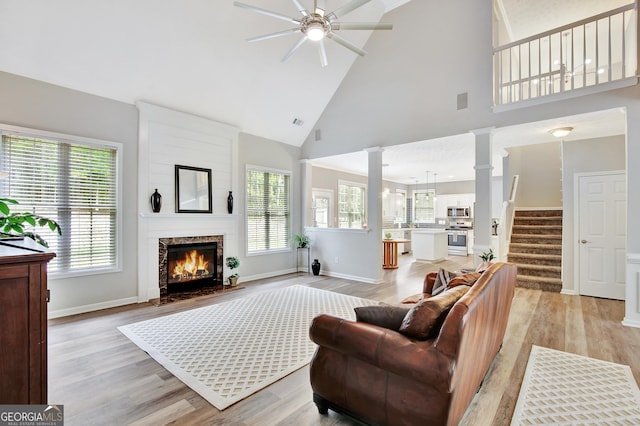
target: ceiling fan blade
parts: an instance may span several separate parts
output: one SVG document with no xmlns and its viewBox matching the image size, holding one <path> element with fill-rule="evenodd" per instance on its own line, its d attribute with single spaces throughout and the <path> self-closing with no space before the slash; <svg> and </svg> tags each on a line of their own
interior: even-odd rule
<svg viewBox="0 0 640 426">
<path fill-rule="evenodd" d="M 346 22 L 341 23 L 339 22 L 331 22 L 331 30 L 392 30 L 394 25 L 390 23 L 386 23 L 364 22 L 360 23 L 352 22 L 354 23 Z"/>
<path fill-rule="evenodd" d="M 324 40 L 319 40 L 319 52 L 321 64 L 322 67 L 326 67 L 328 64 L 327 56 L 325 47 L 324 42 Z"/>
<path fill-rule="evenodd" d="M 302 5 L 299 0 L 292 0 L 292 1 L 295 6 L 304 17 L 305 15 L 305 17 L 309 15 L 309 13 Z"/>
<path fill-rule="evenodd" d="M 352 51 L 361 56 L 365 56 L 367 52 L 359 48 L 343 38 L 331 32 L 327 34 L 327 37 L 346 48 Z"/>
<path fill-rule="evenodd" d="M 283 57 L 282 62 L 287 62 L 293 55 L 299 47 L 300 47 L 306 42 L 307 38 L 306 36 L 303 36 L 290 50 L 287 54 Z"/>
<path fill-rule="evenodd" d="M 260 36 L 251 37 L 246 39 L 247 42 L 253 42 L 265 40 L 282 36 L 285 36 L 296 32 L 300 32 L 300 28 L 298 27 L 299 28 L 294 28 L 286 30 L 268 34 Z"/>
<path fill-rule="evenodd" d="M 326 0 L 314 0 L 314 12 L 320 16 L 324 16 L 326 12 Z"/>
<path fill-rule="evenodd" d="M 234 1 L 235 6 L 249 10 L 265 15 L 280 19 L 287 21 L 291 23 L 299 24 L 301 22 L 293 18 L 274 12 L 263 9 L 253 6 L 245 4 L 240 2 Z"/>
<path fill-rule="evenodd" d="M 372 0 L 352 0 L 352 1 L 337 9 L 326 16 L 331 21 L 338 18 L 343 16 L 358 8 L 371 1 Z"/>
</svg>

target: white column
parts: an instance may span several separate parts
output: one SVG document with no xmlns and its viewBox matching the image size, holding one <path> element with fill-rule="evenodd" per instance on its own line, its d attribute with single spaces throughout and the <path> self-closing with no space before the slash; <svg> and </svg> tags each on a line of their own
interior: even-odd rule
<svg viewBox="0 0 640 426">
<path fill-rule="evenodd" d="M 628 188 L 638 188 L 640 184 L 640 170 L 637 166 L 640 161 L 640 122 L 636 119 L 640 114 L 640 108 L 630 103 L 627 110 L 627 139 L 626 143 L 627 149 L 626 167 L 627 179 L 627 244 L 625 307 L 625 317 L 622 323 L 628 326 L 640 327 L 640 223 L 637 219 L 637 215 L 640 210 L 640 192 L 631 190 Z"/>
<path fill-rule="evenodd" d="M 375 259 L 377 259 L 378 271 L 379 269 L 378 278 L 381 278 L 383 274 L 382 266 L 383 258 L 383 248 L 381 240 L 382 232 L 382 169 L 382 154 L 383 150 L 379 147 L 375 147 L 365 149 L 368 153 L 368 174 L 367 197 L 367 224 L 370 231 L 368 239 L 374 244 L 375 250 Z"/>
<path fill-rule="evenodd" d="M 312 222 L 311 200 L 312 194 L 312 163 L 307 159 L 300 160 L 301 166 L 301 195 L 300 200 L 301 224 L 301 228 L 304 229 L 304 227 L 311 226 Z"/>
<path fill-rule="evenodd" d="M 491 134 L 492 128 L 485 128 L 470 131 L 475 135 L 476 140 L 475 147 L 475 172 L 476 176 L 475 185 L 475 208 L 473 213 L 474 221 L 474 235 L 475 239 L 473 248 L 474 256 L 474 264 L 480 263 L 479 257 L 483 252 L 487 252 L 491 247 L 491 179 L 492 175 Z"/>
</svg>

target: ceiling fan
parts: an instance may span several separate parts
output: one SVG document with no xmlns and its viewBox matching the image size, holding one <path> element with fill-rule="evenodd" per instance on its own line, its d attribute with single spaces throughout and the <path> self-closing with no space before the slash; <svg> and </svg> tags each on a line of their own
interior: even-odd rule
<svg viewBox="0 0 640 426">
<path fill-rule="evenodd" d="M 372 0 L 352 0 L 344 5 L 329 13 L 326 12 L 326 0 L 314 0 L 313 13 L 303 7 L 299 0 L 291 0 L 302 16 L 297 19 L 275 12 L 234 1 L 235 6 L 286 21 L 297 25 L 295 28 L 255 37 L 248 38 L 247 41 L 252 42 L 264 40 L 302 32 L 303 37 L 293 46 L 283 58 L 282 62 L 288 61 L 299 48 L 308 40 L 316 42 L 318 46 L 321 64 L 323 67 L 328 65 L 327 57 L 324 42 L 325 37 L 337 43 L 363 57 L 366 52 L 340 36 L 336 32 L 342 30 L 392 30 L 393 24 L 368 22 L 356 23 L 337 22 L 339 18 L 366 4 Z"/>
</svg>

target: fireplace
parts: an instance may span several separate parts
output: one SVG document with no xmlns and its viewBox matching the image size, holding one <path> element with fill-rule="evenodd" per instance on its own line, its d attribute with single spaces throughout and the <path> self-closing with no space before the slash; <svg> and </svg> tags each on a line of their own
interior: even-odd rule
<svg viewBox="0 0 640 426">
<path fill-rule="evenodd" d="M 160 303 L 166 303 L 173 300 L 179 300 L 201 295 L 210 294 L 223 287 L 223 236 L 196 236 L 190 237 L 159 238 L 159 277 Z"/>
</svg>

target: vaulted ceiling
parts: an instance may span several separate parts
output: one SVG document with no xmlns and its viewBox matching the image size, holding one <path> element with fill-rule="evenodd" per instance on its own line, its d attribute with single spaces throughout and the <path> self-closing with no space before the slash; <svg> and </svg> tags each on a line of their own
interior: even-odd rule
<svg viewBox="0 0 640 426">
<path fill-rule="evenodd" d="M 234 6 L 233 0 L 188 0 L 182 1 L 132 0 L 34 0 L 24 1 L 0 0 L 0 70 L 132 104 L 140 100 L 168 107 L 236 126 L 244 132 L 298 146 L 302 144 L 354 61 L 365 59 L 331 41 L 326 42 L 329 65 L 321 68 L 317 49 L 309 43 L 299 49 L 288 63 L 280 62 L 287 52 L 300 38 L 299 34 L 251 43 L 246 38 L 293 28 L 293 24 Z M 409 0 L 372 0 L 339 20 L 354 22 L 371 21 L 378 22 L 384 13 Z M 242 0 L 246 3 L 296 18 L 302 17 L 291 0 Z M 359 47 L 364 46 L 371 31 L 343 31 L 339 34 Z M 330 12 L 351 0 L 326 0 L 327 8 Z M 313 6 L 313 0 L 300 0 L 310 10 Z M 303 125 L 293 125 L 294 118 Z"/>
<path fill-rule="evenodd" d="M 137 0 L 32 0 L 26 1 L 0 0 L 0 70 L 132 104 L 144 101 L 171 108 L 236 126 L 243 132 L 297 146 L 302 145 L 355 61 L 365 61 L 381 52 L 371 51 L 363 58 L 335 43 L 327 42 L 328 67 L 321 68 L 317 49 L 308 42 L 287 63 L 280 61 L 299 38 L 298 34 L 251 43 L 244 39 L 291 28 L 293 24 L 233 6 L 233 0 L 191 0 L 179 1 Z M 519 38 L 629 3 L 629 0 L 494 0 L 494 6 L 514 37 Z M 407 167 L 423 148 L 417 143 L 404 148 L 388 147 L 385 174 L 394 173 L 393 167 L 401 166 L 393 180 L 406 181 L 411 176 L 423 178 L 425 170 L 436 170 L 421 163 L 414 172 Z M 410 0 L 372 0 L 340 20 L 355 22 L 388 20 L 383 18 L 384 13 Z M 241 0 L 246 3 L 293 17 L 300 16 L 292 0 Z M 508 130 L 511 140 L 529 140 L 528 136 L 547 134 L 547 129 L 528 127 Z M 453 166 L 445 158 L 454 158 L 458 166 L 463 159 L 464 148 L 459 156 L 444 155 L 437 163 L 439 178 L 445 180 Z M 366 50 L 370 31 L 342 31 L 343 37 Z M 326 0 L 328 10 L 334 10 L 351 0 Z M 438 152 L 437 142 L 452 146 L 454 141 L 431 141 L 430 152 Z M 455 141 L 464 147 L 469 137 L 454 136 Z M 473 169 L 469 166 L 466 177 L 459 175 L 451 179 L 473 178 Z M 310 10 L 313 0 L 299 0 Z M 397 29 L 403 22 L 392 22 Z M 348 159 L 343 164 L 356 164 Z M 302 125 L 293 124 L 297 118 Z"/>
</svg>

